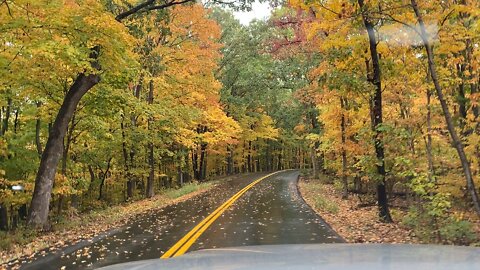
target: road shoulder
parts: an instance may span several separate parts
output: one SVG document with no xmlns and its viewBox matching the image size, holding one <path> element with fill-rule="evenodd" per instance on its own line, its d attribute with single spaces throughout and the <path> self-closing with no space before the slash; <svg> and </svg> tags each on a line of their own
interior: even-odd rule
<svg viewBox="0 0 480 270">
<path fill-rule="evenodd" d="M 23 245 L 17 244 L 8 250 L 0 250 L 0 265 L 6 264 L 15 265 L 22 261 L 26 261 L 36 255 L 40 255 L 50 253 L 69 246 L 73 246 L 83 241 L 93 241 L 109 235 L 113 231 L 117 231 L 130 220 L 153 210 L 157 210 L 189 199 L 209 191 L 220 183 L 220 181 L 211 181 L 198 184 L 194 183 L 188 184 L 179 189 L 169 189 L 158 194 L 150 199 L 144 199 L 120 205 L 111 206 L 105 209 L 95 210 L 85 214 L 74 215 L 66 218 L 69 221 L 64 224 L 55 226 L 53 231 L 44 233 L 37 233 L 33 240 L 28 242 Z"/>
<path fill-rule="evenodd" d="M 298 188 L 301 195 L 310 207 L 318 214 L 342 237 L 349 243 L 419 243 L 411 231 L 397 223 L 392 223 L 388 224 L 380 222 L 377 215 L 377 210 L 376 205 L 361 207 L 358 198 L 351 198 L 348 200 L 342 200 L 340 192 L 336 191 L 332 184 L 328 184 L 320 179 L 312 179 L 301 177 L 298 183 Z"/>
</svg>

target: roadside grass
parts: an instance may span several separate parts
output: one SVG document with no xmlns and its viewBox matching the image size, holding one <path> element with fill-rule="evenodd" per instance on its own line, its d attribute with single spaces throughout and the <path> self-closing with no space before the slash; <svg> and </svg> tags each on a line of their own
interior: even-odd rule
<svg viewBox="0 0 480 270">
<path fill-rule="evenodd" d="M 325 189 L 324 191 L 323 184 L 319 181 L 310 181 L 309 184 L 304 186 L 304 190 L 308 193 L 311 194 L 315 194 L 311 198 L 314 202 L 315 207 L 323 211 L 330 212 L 328 213 L 334 214 L 338 213 L 339 209 L 338 205 L 334 202 L 327 199 L 323 194 L 325 194 Z"/>
<path fill-rule="evenodd" d="M 319 208 L 330 213 L 334 214 L 338 213 L 339 209 L 337 205 L 334 203 L 329 201 L 325 198 L 321 196 L 317 196 L 315 199 L 315 206 Z"/>
<path fill-rule="evenodd" d="M 199 190 L 206 189 L 207 189 L 213 185 L 214 185 L 219 181 L 209 181 L 211 182 L 191 183 L 186 184 L 180 188 L 176 189 L 168 189 L 162 192 L 167 197 L 171 199 L 176 199 L 183 196 Z"/>
<path fill-rule="evenodd" d="M 61 248 L 67 244 L 72 244 L 84 239 L 88 239 L 93 237 L 98 234 L 123 225 L 130 219 L 140 214 L 188 199 L 208 190 L 212 188 L 222 181 L 215 180 L 200 183 L 194 182 L 186 184 L 179 188 L 174 188 L 158 191 L 157 195 L 152 198 L 139 200 L 103 208 L 94 209 L 83 213 L 79 213 L 74 210 L 65 211 L 63 218 L 53 225 L 51 232 L 39 232 L 24 226 L 19 227 L 13 231 L 7 232 L 0 232 L 0 264 L 2 264 L 23 256 L 28 256 L 43 249 L 55 250 Z"/>
</svg>

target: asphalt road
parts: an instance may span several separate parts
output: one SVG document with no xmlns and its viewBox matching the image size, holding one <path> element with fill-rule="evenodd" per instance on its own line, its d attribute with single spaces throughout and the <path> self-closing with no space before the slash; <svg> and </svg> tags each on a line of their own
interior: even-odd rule
<svg viewBox="0 0 480 270">
<path fill-rule="evenodd" d="M 43 256 L 37 255 L 30 261 L 22 265 L 21 269 L 92 269 L 108 265 L 130 261 L 158 258 L 207 216 L 241 189 L 265 174 L 251 174 L 234 178 L 197 197 L 155 211 L 151 211 L 132 220 L 124 227 L 111 231 L 94 239 L 90 239 Z M 296 186 L 298 171 L 285 171 L 269 177 L 255 185 L 245 193 L 205 230 L 189 249 L 189 251 L 212 248 L 274 244 L 338 243 L 344 241 L 302 200 Z"/>
</svg>

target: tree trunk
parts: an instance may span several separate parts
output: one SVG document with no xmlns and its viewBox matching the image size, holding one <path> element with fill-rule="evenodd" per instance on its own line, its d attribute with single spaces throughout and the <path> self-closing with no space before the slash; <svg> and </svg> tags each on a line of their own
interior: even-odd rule
<svg viewBox="0 0 480 270">
<path fill-rule="evenodd" d="M 280 152 L 278 154 L 278 159 L 277 170 L 282 170 L 282 150 L 280 149 L 279 148 Z"/>
<path fill-rule="evenodd" d="M 427 89 L 427 130 L 426 147 L 428 166 L 428 178 L 429 182 L 432 182 L 434 178 L 434 168 L 433 164 L 432 147 L 432 140 L 431 131 L 432 133 L 431 124 L 431 91 Z"/>
<path fill-rule="evenodd" d="M 154 153 L 154 149 L 153 138 L 150 139 L 153 140 L 149 142 L 148 146 L 149 156 L 148 161 L 150 169 L 149 174 L 148 181 L 147 179 L 146 196 L 147 198 L 151 198 L 154 196 L 155 192 L 155 170 Z M 153 80 L 150 80 L 149 85 L 148 104 L 151 105 L 153 104 L 153 100 L 154 88 Z M 153 117 L 149 117 L 148 124 L 148 129 L 151 130 L 152 128 L 151 126 L 153 122 Z"/>
<path fill-rule="evenodd" d="M 438 78 L 434 61 L 433 49 L 429 41 L 429 38 L 424 23 L 423 18 L 419 10 L 416 0 L 411 0 L 412 7 L 417 19 L 420 29 L 421 37 L 427 54 L 428 64 L 430 75 L 436 90 L 437 96 L 440 102 L 447 126 L 449 132 L 454 146 L 457 151 L 463 169 L 468 190 L 471 196 L 474 208 L 479 216 L 480 214 L 480 205 L 477 192 L 474 183 L 469 161 L 468 160 L 465 153 L 463 144 L 458 135 L 455 129 L 453 121 Z"/>
<path fill-rule="evenodd" d="M 379 60 L 379 56 L 377 50 L 377 43 L 374 26 L 369 16 L 367 8 L 364 4 L 364 0 L 357 0 L 361 9 L 362 17 L 365 26 L 368 34 L 370 51 L 373 69 L 373 74 L 368 74 L 368 79 L 375 87 L 375 92 L 372 98 L 372 127 L 374 134 L 374 144 L 377 161 L 377 172 L 379 176 L 377 184 L 377 197 L 380 219 L 385 222 L 393 222 L 389 211 L 388 202 L 385 185 L 386 176 L 384 154 L 384 147 L 381 133 L 379 130 L 383 122 L 382 109 L 382 97 L 381 76 L 381 72 Z"/>
<path fill-rule="evenodd" d="M 68 156 L 70 147 L 72 141 L 72 137 L 75 125 L 75 111 L 72 116 L 72 120 L 70 121 L 70 125 L 67 129 L 66 141 L 62 144 L 63 148 L 61 162 L 61 174 L 66 178 Z M 63 207 L 64 198 L 65 199 L 63 194 L 60 194 L 59 197 L 57 208 L 57 215 L 60 215 Z"/>
<path fill-rule="evenodd" d="M 11 97 L 8 97 L 7 100 L 7 105 L 5 113 L 5 116 L 3 120 L 3 124 L 1 129 L 1 133 L 2 135 L 6 133 L 8 131 L 10 115 L 11 113 L 12 101 Z"/>
<path fill-rule="evenodd" d="M 4 204 L 0 204 L 0 230 L 7 231 L 8 229 L 8 213 L 7 208 Z"/>
<path fill-rule="evenodd" d="M 137 175 L 134 173 L 135 169 L 135 157 L 137 152 L 134 144 L 132 142 L 129 154 L 127 158 L 127 163 L 129 159 L 129 173 L 127 176 L 127 200 L 133 198 L 136 185 Z M 133 94 L 135 98 L 139 99 L 142 91 L 143 85 L 144 74 L 141 74 L 140 77 L 139 82 L 133 90 Z M 134 131 L 137 126 L 137 115 L 133 112 L 130 116 L 131 125 L 130 128 Z"/>
<path fill-rule="evenodd" d="M 133 197 L 133 181 L 130 172 L 127 146 L 125 130 L 124 121 L 124 117 L 122 116 L 121 126 L 122 142 L 122 151 L 124 162 L 124 166 L 126 181 L 127 188 L 126 189 L 126 193 L 125 200 L 127 200 Z"/>
<path fill-rule="evenodd" d="M 40 136 L 41 128 L 41 121 L 40 116 L 37 116 L 36 122 L 35 139 L 36 149 L 39 156 L 41 158 L 43 150 L 43 148 L 41 144 Z M 37 109 L 39 109 L 41 105 L 40 102 L 37 102 Z"/>
<path fill-rule="evenodd" d="M 114 158 L 112 157 L 111 156 L 107 162 L 107 167 L 104 173 L 103 173 L 101 181 L 99 187 L 99 193 L 98 200 L 105 200 L 104 192 L 103 191 L 105 183 L 105 181 L 108 176 L 112 159 Z M 93 173 L 92 171 L 91 173 Z"/>
<path fill-rule="evenodd" d="M 248 172 L 252 172 L 252 161 L 251 152 L 252 148 L 251 141 L 249 141 L 248 144 L 247 164 L 247 168 Z"/>
<path fill-rule="evenodd" d="M 233 149 L 231 145 L 227 146 L 227 175 L 230 175 L 234 173 L 234 169 L 233 158 Z"/>
<path fill-rule="evenodd" d="M 18 118 L 19 114 L 19 110 L 17 110 L 19 109 L 15 110 L 14 126 L 14 132 L 16 135 L 18 127 L 19 123 Z"/>
<path fill-rule="evenodd" d="M 201 145 L 200 168 L 200 180 L 204 181 L 206 179 L 207 165 L 207 152 L 206 150 L 207 144 L 203 143 Z"/>
<path fill-rule="evenodd" d="M 198 146 L 197 149 L 192 150 L 192 167 L 194 175 L 194 177 L 196 180 L 200 180 L 200 176 L 198 162 Z"/>
<path fill-rule="evenodd" d="M 467 99 L 465 95 L 465 75 L 464 77 L 465 69 L 465 65 L 463 64 L 458 64 L 457 66 L 458 76 L 460 77 L 461 81 L 458 87 L 457 100 L 457 102 L 459 106 L 459 111 L 460 125 L 463 129 L 466 123 L 467 111 Z"/>
<path fill-rule="evenodd" d="M 316 159 L 316 154 L 314 149 L 312 147 L 310 150 L 310 153 L 312 173 L 313 178 L 316 179 L 318 178 L 318 171 Z"/>
<path fill-rule="evenodd" d="M 155 194 L 154 186 L 155 178 L 155 172 L 154 167 L 155 169 L 154 158 L 154 148 L 153 143 L 150 142 L 148 147 L 149 149 L 149 160 L 148 158 L 150 168 L 148 180 L 147 179 L 146 197 L 149 198 L 153 197 Z"/>
<path fill-rule="evenodd" d="M 54 122 L 45 148 L 43 152 L 39 168 L 36 177 L 34 190 L 29 213 L 28 222 L 32 227 L 48 229 L 48 216 L 49 206 L 54 179 L 58 163 L 61 157 L 64 137 L 69 123 L 80 100 L 87 91 L 100 82 L 100 76 L 96 74 L 80 74 L 70 88 L 66 95 Z M 91 56 L 94 60 L 97 56 L 99 48 L 93 50 L 94 55 Z M 92 65 L 98 67 L 98 64 L 92 62 Z"/>
<path fill-rule="evenodd" d="M 347 163 L 346 142 L 346 125 L 344 109 L 345 110 L 346 103 L 345 99 L 342 97 L 340 98 L 341 108 L 341 133 L 342 149 L 341 153 L 342 159 L 342 178 L 343 188 L 342 199 L 347 199 L 348 197 L 348 188 L 347 167 Z"/>
<path fill-rule="evenodd" d="M 179 164 L 177 167 L 177 181 L 179 184 L 181 188 L 184 184 L 184 175 L 182 169 L 182 168 Z"/>
<path fill-rule="evenodd" d="M 95 175 L 95 174 L 91 165 L 88 165 L 88 169 L 90 177 L 90 183 L 88 188 L 88 192 L 90 199 L 91 197 L 90 193 L 91 194 L 92 194 L 94 189 Z"/>
</svg>

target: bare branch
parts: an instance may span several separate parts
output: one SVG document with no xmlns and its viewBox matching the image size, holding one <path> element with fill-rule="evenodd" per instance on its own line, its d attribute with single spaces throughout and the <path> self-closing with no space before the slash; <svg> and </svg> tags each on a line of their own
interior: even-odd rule
<svg viewBox="0 0 480 270">
<path fill-rule="evenodd" d="M 8 14 L 11 16 L 9 17 L 13 17 L 13 16 L 11 12 L 10 6 L 8 5 L 7 0 L 3 0 L 0 4 L 0 6 L 4 4 L 5 4 L 6 8 L 7 6 Z"/>
<path fill-rule="evenodd" d="M 185 0 L 177 1 L 173 0 L 171 1 L 167 1 L 163 4 L 159 5 L 153 5 L 155 4 L 157 0 L 148 0 L 144 2 L 143 2 L 124 12 L 117 15 L 115 18 L 119 22 L 128 17 L 138 12 L 144 11 L 159 10 L 167 8 L 175 5 L 179 5 L 184 4 L 189 2 L 193 2 L 196 0 Z"/>
</svg>

